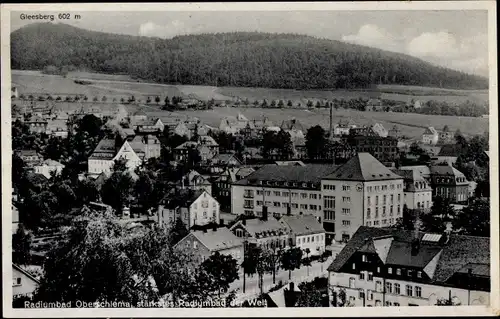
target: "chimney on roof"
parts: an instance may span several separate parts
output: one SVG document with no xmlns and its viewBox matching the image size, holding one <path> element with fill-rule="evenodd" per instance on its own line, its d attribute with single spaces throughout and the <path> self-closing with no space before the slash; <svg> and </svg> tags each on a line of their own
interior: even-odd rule
<svg viewBox="0 0 500 319">
<path fill-rule="evenodd" d="M 264 205 L 262 209 L 262 221 L 267 221 L 268 219 L 268 213 L 267 206 Z"/>
<path fill-rule="evenodd" d="M 290 282 L 289 285 L 289 290 L 293 292 L 294 290 L 294 282 Z"/>
</svg>

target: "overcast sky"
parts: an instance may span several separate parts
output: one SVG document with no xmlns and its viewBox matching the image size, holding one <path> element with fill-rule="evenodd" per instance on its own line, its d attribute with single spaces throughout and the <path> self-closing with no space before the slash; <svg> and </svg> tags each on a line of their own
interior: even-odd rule
<svg viewBox="0 0 500 319">
<path fill-rule="evenodd" d="M 79 20 L 69 20 L 68 24 L 87 29 L 106 32 L 167 38 L 184 34 L 241 31 L 255 31 L 305 34 L 324 38 L 340 40 L 408 54 L 415 56 L 436 64 L 467 72 L 488 76 L 487 11 L 467 11 L 287 11 L 203 12 L 199 11 L 191 12 L 78 12 L 83 17 Z M 12 31 L 34 21 L 21 20 L 18 13 L 13 12 L 11 16 Z"/>
</svg>

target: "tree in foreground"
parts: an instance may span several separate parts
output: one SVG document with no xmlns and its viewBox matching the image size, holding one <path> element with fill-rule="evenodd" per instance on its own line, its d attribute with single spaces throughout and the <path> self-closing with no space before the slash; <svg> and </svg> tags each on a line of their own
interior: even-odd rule
<svg viewBox="0 0 500 319">
<path fill-rule="evenodd" d="M 226 292 L 228 289 L 231 283 L 238 279 L 239 279 L 237 262 L 232 256 L 228 255 L 222 255 L 216 252 L 207 259 L 202 263 L 201 267 L 207 276 L 208 287 L 210 287 L 210 291 L 215 291 L 219 297 L 222 291 Z"/>
<path fill-rule="evenodd" d="M 469 205 L 463 208 L 462 210 L 458 212 L 456 217 L 453 221 L 453 225 L 456 230 L 463 234 L 473 236 L 477 236 L 490 237 L 490 201 L 486 199 L 476 199 Z"/>
<path fill-rule="evenodd" d="M 12 246 L 13 253 L 12 258 L 12 262 L 19 265 L 27 265 L 31 260 L 31 249 L 32 237 L 31 233 L 27 232 L 22 224 L 19 224 L 17 231 L 12 235 Z"/>
<path fill-rule="evenodd" d="M 289 271 L 289 279 L 291 279 L 291 274 L 293 270 L 301 268 L 300 267 L 303 253 L 301 249 L 297 247 L 293 247 L 285 251 L 284 252 L 281 257 L 281 264 L 283 268 L 284 269 Z"/>
</svg>

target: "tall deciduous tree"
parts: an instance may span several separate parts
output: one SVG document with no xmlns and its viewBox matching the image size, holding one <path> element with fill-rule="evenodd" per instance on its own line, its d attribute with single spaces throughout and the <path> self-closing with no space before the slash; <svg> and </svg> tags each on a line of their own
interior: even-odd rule
<svg viewBox="0 0 500 319">
<path fill-rule="evenodd" d="M 22 265 L 26 265 L 30 263 L 31 259 L 31 254 L 32 234 L 24 228 L 23 224 L 19 224 L 17 231 L 12 235 L 12 262 L 16 264 Z"/>
<path fill-rule="evenodd" d="M 472 236 L 479 236 L 490 237 L 490 201 L 487 199 L 477 199 L 457 213 L 456 219 L 453 219 L 453 225 L 454 229 L 464 234 Z"/>
<path fill-rule="evenodd" d="M 215 292 L 220 296 L 220 293 L 227 291 L 231 283 L 238 279 L 239 279 L 237 262 L 232 256 L 228 255 L 222 255 L 216 252 L 203 262 L 201 266 L 207 275 L 210 289 Z"/>
<path fill-rule="evenodd" d="M 281 262 L 282 268 L 289 271 L 289 279 L 291 279 L 291 274 L 293 270 L 301 268 L 300 267 L 303 253 L 301 249 L 297 247 L 293 247 L 285 251 L 282 255 Z"/>
<path fill-rule="evenodd" d="M 306 140 L 305 144 L 307 151 L 309 159 L 313 159 L 322 158 L 326 154 L 327 141 L 325 137 L 325 131 L 319 124 L 308 129 L 306 135 Z"/>
</svg>

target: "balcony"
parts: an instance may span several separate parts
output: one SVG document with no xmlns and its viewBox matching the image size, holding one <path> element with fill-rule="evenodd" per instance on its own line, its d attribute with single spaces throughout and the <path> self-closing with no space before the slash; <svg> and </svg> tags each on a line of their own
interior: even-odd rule
<svg viewBox="0 0 500 319">
<path fill-rule="evenodd" d="M 246 198 L 252 198 L 253 199 L 254 198 L 254 194 L 252 193 L 244 193 L 243 197 Z"/>
</svg>

